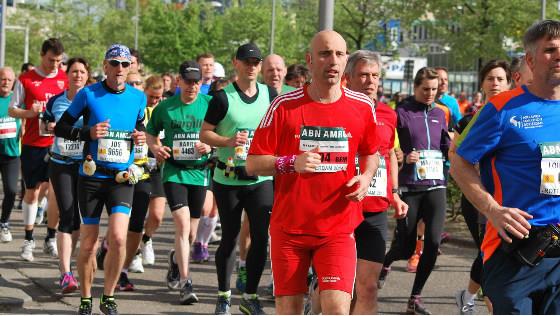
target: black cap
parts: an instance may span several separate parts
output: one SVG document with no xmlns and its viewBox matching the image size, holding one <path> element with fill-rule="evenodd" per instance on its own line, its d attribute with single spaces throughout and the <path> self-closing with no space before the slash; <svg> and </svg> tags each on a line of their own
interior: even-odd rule
<svg viewBox="0 0 560 316">
<path fill-rule="evenodd" d="M 197 62 L 193 61 L 185 61 L 180 65 L 179 72 L 180 75 L 183 80 L 195 80 L 197 81 L 202 79 L 202 77 L 199 64 Z"/>
<path fill-rule="evenodd" d="M 259 49 L 255 44 L 251 43 L 247 43 L 239 47 L 237 50 L 235 58 L 239 60 L 246 60 L 250 58 L 255 58 L 261 61 L 263 60 L 262 55 Z"/>
</svg>

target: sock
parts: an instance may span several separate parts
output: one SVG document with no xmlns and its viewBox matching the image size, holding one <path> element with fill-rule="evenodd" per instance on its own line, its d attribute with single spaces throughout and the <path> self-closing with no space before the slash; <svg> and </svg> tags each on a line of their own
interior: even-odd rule
<svg viewBox="0 0 560 316">
<path fill-rule="evenodd" d="M 54 229 L 47 227 L 47 235 L 45 239 L 45 241 L 47 241 L 52 238 L 55 238 L 56 229 Z"/>
<path fill-rule="evenodd" d="M 201 216 L 200 219 L 198 227 L 197 234 L 194 242 L 203 243 L 204 237 L 204 229 L 206 225 L 206 219 L 209 217 L 205 216 Z"/>
<path fill-rule="evenodd" d="M 466 289 L 463 293 L 463 302 L 473 304 L 477 294 L 476 293 L 472 294 L 467 290 Z"/>
<path fill-rule="evenodd" d="M 243 293 L 243 298 L 247 300 L 256 299 L 258 297 L 256 293 L 254 294 Z"/>
<path fill-rule="evenodd" d="M 232 297 L 231 296 L 231 290 L 227 291 L 218 291 L 218 296 L 222 296 L 228 298 Z"/>
<path fill-rule="evenodd" d="M 31 204 L 29 204 L 25 202 L 24 201 L 22 205 L 23 217 L 24 225 L 33 225 L 35 221 L 37 214 L 38 205 L 36 202 Z"/>
<path fill-rule="evenodd" d="M 144 244 L 151 240 L 151 236 L 149 236 L 145 234 L 143 234 L 142 239 L 142 241 Z"/>
<path fill-rule="evenodd" d="M 46 196 L 44 196 L 39 203 L 38 206 L 43 209 L 46 209 L 47 207 L 48 200 Z"/>
<path fill-rule="evenodd" d="M 212 233 L 214 232 L 218 221 L 218 216 L 213 216 L 215 217 L 209 217 L 206 219 L 205 232 L 204 238 L 202 242 L 202 244 L 207 246 L 208 245 L 211 238 Z"/>
<path fill-rule="evenodd" d="M 239 260 L 239 268 L 245 268 L 246 266 L 246 261 L 244 260 Z"/>
<path fill-rule="evenodd" d="M 114 296 L 110 296 L 103 294 L 101 298 L 101 301 L 102 303 L 108 300 L 113 300 L 114 302 Z"/>
<path fill-rule="evenodd" d="M 25 240 L 34 240 L 33 235 L 33 229 L 29 230 L 25 230 Z"/>
</svg>

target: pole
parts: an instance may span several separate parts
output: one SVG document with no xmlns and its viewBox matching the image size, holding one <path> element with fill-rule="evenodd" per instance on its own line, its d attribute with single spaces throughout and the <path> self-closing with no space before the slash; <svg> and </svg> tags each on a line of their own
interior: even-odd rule
<svg viewBox="0 0 560 316">
<path fill-rule="evenodd" d="M 541 20 L 545 20 L 546 18 L 546 0 L 541 0 Z"/>
<path fill-rule="evenodd" d="M 332 30 L 333 28 L 334 22 L 333 24 L 334 16 L 334 0 L 320 0 L 319 7 L 319 31 L 324 30 Z"/>
<path fill-rule="evenodd" d="M 5 29 L 6 31 L 6 20 L 7 20 L 6 16 L 7 0 L 2 0 L 1 16 L 0 35 L 0 67 L 4 67 L 5 63 L 5 48 L 6 40 L 5 38 L 6 34 Z"/>
<path fill-rule="evenodd" d="M 25 38 L 24 59 L 24 63 L 28 63 L 29 61 L 29 28 L 28 24 L 25 28 Z"/>
<path fill-rule="evenodd" d="M 135 33 L 134 46 L 135 50 L 138 50 L 138 38 L 139 32 L 138 28 L 139 20 L 139 0 L 136 0 L 135 11 L 136 11 L 135 20 Z"/>
<path fill-rule="evenodd" d="M 272 8 L 271 25 L 270 44 L 270 54 L 273 54 L 274 50 L 275 31 L 275 14 L 276 0 L 272 0 Z"/>
</svg>

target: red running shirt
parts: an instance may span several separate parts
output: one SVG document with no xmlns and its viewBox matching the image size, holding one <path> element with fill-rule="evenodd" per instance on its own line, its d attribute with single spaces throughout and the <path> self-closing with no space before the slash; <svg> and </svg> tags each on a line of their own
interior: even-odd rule
<svg viewBox="0 0 560 316">
<path fill-rule="evenodd" d="M 355 159 L 356 153 L 362 156 L 371 155 L 377 152 L 379 146 L 376 134 L 375 110 L 369 98 L 363 94 L 342 88 L 342 95 L 336 102 L 325 104 L 315 102 L 309 97 L 306 86 L 292 92 L 281 95 L 274 100 L 255 133 L 249 152 L 250 155 L 267 155 L 280 156 L 293 155 L 314 148 L 318 143 L 323 160 L 319 169 L 326 172 L 281 174 L 275 176 L 275 184 L 274 201 L 270 225 L 272 229 L 280 229 L 287 233 L 326 236 L 336 233 L 351 233 L 363 220 L 361 204 L 347 200 L 344 196 L 355 189 L 346 187 L 346 183 L 355 175 Z"/>
<path fill-rule="evenodd" d="M 34 70 L 22 74 L 19 78 L 19 80 L 23 87 L 25 92 L 25 100 L 24 98 L 25 109 L 31 109 L 33 104 L 38 103 L 43 105 L 43 111 L 45 110 L 48 100 L 52 97 L 63 92 L 68 86 L 68 82 L 66 74 L 63 71 L 59 70 L 56 76 L 51 78 L 41 76 Z M 25 119 L 25 132 L 23 136 L 22 143 L 25 145 L 40 147 L 47 147 L 53 144 L 54 136 L 39 136 L 39 117 Z"/>
</svg>

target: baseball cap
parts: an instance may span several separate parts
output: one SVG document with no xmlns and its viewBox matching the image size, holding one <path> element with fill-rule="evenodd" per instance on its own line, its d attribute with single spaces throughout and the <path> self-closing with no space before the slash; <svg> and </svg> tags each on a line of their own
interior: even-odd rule
<svg viewBox="0 0 560 316">
<path fill-rule="evenodd" d="M 239 60 L 246 60 L 250 58 L 255 58 L 261 61 L 263 60 L 262 55 L 258 47 L 253 43 L 248 43 L 239 47 L 237 50 L 235 58 Z"/>
<path fill-rule="evenodd" d="M 129 61 L 131 61 L 131 54 L 129 49 L 127 46 L 120 44 L 112 44 L 108 49 L 105 54 L 105 60 L 108 60 L 115 59 L 119 57 L 124 58 Z"/>
<path fill-rule="evenodd" d="M 224 68 L 220 63 L 216 62 L 214 64 L 214 72 L 213 76 L 216 78 L 224 78 L 225 76 L 225 72 Z"/>
<path fill-rule="evenodd" d="M 179 72 L 180 75 L 183 80 L 197 80 L 197 81 L 202 79 L 202 77 L 199 64 L 197 62 L 193 61 L 185 61 L 180 65 Z"/>
</svg>

